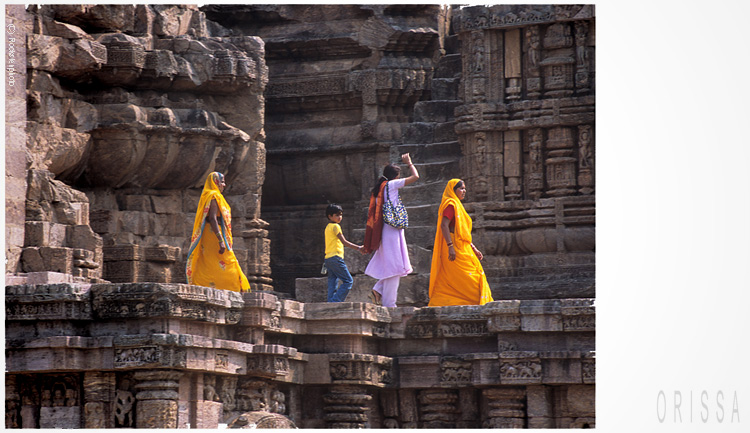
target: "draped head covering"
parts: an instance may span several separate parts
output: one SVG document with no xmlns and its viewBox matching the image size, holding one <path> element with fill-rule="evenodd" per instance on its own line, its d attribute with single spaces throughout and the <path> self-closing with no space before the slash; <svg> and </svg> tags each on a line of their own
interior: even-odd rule
<svg viewBox="0 0 750 433">
<path fill-rule="evenodd" d="M 224 234 L 226 248 L 232 250 L 231 217 L 231 209 L 219 189 L 218 184 L 224 177 L 223 173 L 213 172 L 207 176 L 199 202 L 194 223 L 191 239 L 191 251 L 194 243 L 200 236 L 207 217 L 212 199 L 216 200 L 222 219 L 227 230 Z"/>
</svg>

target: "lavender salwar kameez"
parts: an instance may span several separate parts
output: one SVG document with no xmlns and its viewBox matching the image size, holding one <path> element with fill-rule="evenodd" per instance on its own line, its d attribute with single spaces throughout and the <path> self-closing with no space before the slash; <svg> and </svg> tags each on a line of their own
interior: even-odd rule
<svg viewBox="0 0 750 433">
<path fill-rule="evenodd" d="M 404 229 L 397 229 L 384 223 L 382 233 L 381 242 L 365 270 L 365 274 L 379 280 L 372 289 L 382 295 L 382 305 L 386 307 L 395 307 L 399 282 L 400 278 L 412 272 L 412 267 L 410 263 L 407 246 L 405 239 Z M 404 186 L 405 179 L 397 179 L 388 182 L 389 197 L 394 204 L 398 201 L 398 190 Z"/>
</svg>

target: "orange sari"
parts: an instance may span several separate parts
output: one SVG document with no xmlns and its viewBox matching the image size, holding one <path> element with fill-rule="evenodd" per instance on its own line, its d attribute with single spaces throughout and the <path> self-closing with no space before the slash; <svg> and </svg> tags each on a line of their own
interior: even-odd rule
<svg viewBox="0 0 750 433">
<path fill-rule="evenodd" d="M 444 191 L 438 213 L 438 220 L 432 258 L 429 291 L 430 302 L 427 306 L 474 305 L 482 305 L 493 300 L 490 289 L 481 263 L 471 248 L 472 238 L 472 221 L 453 189 L 460 180 L 454 178 L 448 182 Z M 442 232 L 442 225 L 443 211 L 451 204 L 455 211 L 455 228 L 451 236 L 456 254 L 456 259 L 450 262 L 448 248 Z"/>
<path fill-rule="evenodd" d="M 192 233 L 191 242 L 188 252 L 186 268 L 187 283 L 190 284 L 239 292 L 250 291 L 250 285 L 238 262 L 232 249 L 233 241 L 231 229 L 231 209 L 218 188 L 217 181 L 220 175 L 218 172 L 212 172 L 206 179 L 197 210 Z M 211 233 L 204 237 L 204 231 L 211 203 L 215 199 L 220 212 L 219 226 L 226 249 L 223 254 L 219 254 L 219 243 L 217 237 Z M 207 231 L 211 232 L 210 225 Z"/>
</svg>

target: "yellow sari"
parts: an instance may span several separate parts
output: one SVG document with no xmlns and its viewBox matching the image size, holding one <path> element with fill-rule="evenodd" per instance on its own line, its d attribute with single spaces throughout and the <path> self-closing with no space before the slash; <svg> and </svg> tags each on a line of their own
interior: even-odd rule
<svg viewBox="0 0 750 433">
<path fill-rule="evenodd" d="M 472 238 L 472 220 L 453 190 L 460 179 L 452 179 L 448 183 L 444 191 L 438 213 L 438 220 L 432 258 L 429 291 L 430 302 L 427 306 L 474 305 L 482 305 L 493 300 L 489 286 L 481 263 L 471 248 Z M 441 224 L 444 210 L 451 204 L 455 211 L 455 228 L 451 236 L 456 254 L 454 262 L 449 260 L 448 246 L 443 235 Z"/>
<path fill-rule="evenodd" d="M 191 242 L 188 252 L 186 268 L 187 283 L 190 284 L 239 292 L 250 291 L 250 285 L 238 262 L 232 249 L 233 241 L 231 227 L 231 209 L 218 188 L 217 183 L 221 174 L 213 171 L 206 179 L 197 210 L 192 233 Z M 206 229 L 206 220 L 209 214 L 210 205 L 212 200 L 216 200 L 221 216 L 218 221 L 222 237 L 226 248 L 223 254 L 219 254 L 219 242 L 216 236 L 211 233 L 204 237 L 204 229 L 211 231 L 210 226 Z"/>
</svg>

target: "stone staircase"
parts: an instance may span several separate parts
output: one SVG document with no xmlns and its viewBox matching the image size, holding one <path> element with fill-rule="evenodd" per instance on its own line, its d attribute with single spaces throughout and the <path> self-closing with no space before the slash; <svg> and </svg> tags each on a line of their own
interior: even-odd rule
<svg viewBox="0 0 750 433">
<path fill-rule="evenodd" d="M 390 161 L 400 161 L 400 154 L 409 153 L 420 175 L 420 181 L 400 190 L 400 195 L 409 215 L 409 227 L 406 231 L 406 239 L 414 272 L 401 280 L 397 302 L 399 306 L 422 306 L 427 305 L 431 256 L 434 241 L 438 210 L 443 191 L 448 180 L 460 176 L 460 148 L 455 131 L 454 108 L 461 104 L 458 93 L 461 70 L 461 64 L 457 36 L 449 36 L 446 43 L 449 53 L 440 59 L 433 75 L 430 100 L 417 102 L 414 107 L 413 122 L 409 124 L 402 138 L 402 143 L 392 145 L 390 149 Z M 344 258 L 355 281 L 347 301 L 356 302 L 365 302 L 375 280 L 365 275 L 364 270 L 371 257 L 347 251 Z M 325 302 L 325 294 L 319 290 L 307 290 L 306 287 L 320 287 L 320 278 L 308 278 L 296 280 L 297 299 L 304 302 Z M 352 241 L 362 243 L 365 231 L 363 227 L 352 231 Z M 409 175 L 408 168 L 402 166 L 402 178 Z"/>
</svg>

